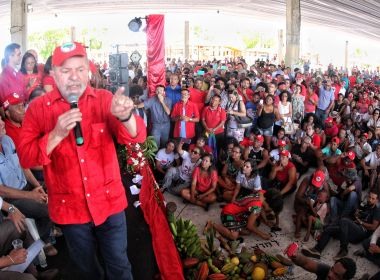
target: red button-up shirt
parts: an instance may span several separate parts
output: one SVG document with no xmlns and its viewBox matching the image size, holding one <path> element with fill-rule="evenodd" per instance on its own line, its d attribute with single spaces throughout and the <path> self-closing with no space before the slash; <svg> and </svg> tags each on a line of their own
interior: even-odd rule
<svg viewBox="0 0 380 280">
<path fill-rule="evenodd" d="M 26 87 L 25 80 L 23 74 L 19 71 L 17 71 L 13 68 L 11 66 L 7 65 L 3 70 L 0 77 L 0 106 L 10 94 L 17 93 L 22 99 L 22 100 L 26 101 L 27 96 L 26 91 Z"/>
<path fill-rule="evenodd" d="M 196 104 L 190 101 L 188 101 L 185 105 L 185 115 L 190 118 L 199 118 L 199 113 L 198 108 Z M 183 116 L 183 110 L 184 104 L 181 100 L 174 105 L 171 115 L 172 118 Z M 193 138 L 195 135 L 195 123 L 193 122 L 187 121 L 189 122 L 185 122 L 186 130 L 186 138 Z M 181 126 L 182 120 L 181 122 L 180 120 L 175 122 L 175 128 L 174 126 L 173 136 L 176 137 L 180 137 Z"/>
<path fill-rule="evenodd" d="M 43 165 L 49 200 L 48 207 L 51 219 L 58 224 L 79 224 L 92 222 L 96 225 L 102 224 L 108 217 L 125 209 L 127 205 L 125 191 L 122 184 L 115 146 L 112 136 L 120 143 L 137 142 L 143 142 L 146 137 L 146 128 L 142 119 L 136 116 L 137 128 L 137 136 L 132 138 L 122 123 L 110 113 L 112 95 L 109 91 L 95 89 L 88 87 L 79 99 L 78 106 L 82 114 L 81 126 L 84 139 L 84 145 L 76 146 L 74 133 L 70 133 L 50 154 L 46 152 L 49 134 L 55 126 L 60 115 L 70 109 L 69 103 L 63 99 L 57 89 L 34 100 L 28 108 L 23 124 L 19 149 L 20 160 L 23 167 L 28 168 L 34 166 Z"/>
</svg>

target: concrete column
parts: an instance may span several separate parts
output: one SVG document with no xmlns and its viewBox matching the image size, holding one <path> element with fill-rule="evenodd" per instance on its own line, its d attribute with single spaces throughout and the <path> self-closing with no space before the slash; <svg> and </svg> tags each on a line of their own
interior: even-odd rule
<svg viewBox="0 0 380 280">
<path fill-rule="evenodd" d="M 284 34 L 283 29 L 279 29 L 281 30 L 278 30 L 278 64 L 282 64 L 281 63 L 284 59 Z"/>
<path fill-rule="evenodd" d="M 286 66 L 292 66 L 297 63 L 299 59 L 300 45 L 300 33 L 301 19 L 300 0 L 286 0 L 286 51 L 285 62 Z"/>
<path fill-rule="evenodd" d="M 185 55 L 185 59 L 189 59 L 189 52 L 190 48 L 189 43 L 189 32 L 190 34 L 189 27 L 189 21 L 185 21 L 185 30 L 184 35 L 185 33 L 184 40 L 185 46 L 184 51 Z"/>
<path fill-rule="evenodd" d="M 348 71 L 348 41 L 346 41 L 345 44 L 345 61 L 344 59 L 345 70 Z"/>
<path fill-rule="evenodd" d="M 21 45 L 21 49 L 23 53 L 24 52 L 28 49 L 27 42 L 27 17 L 26 4 L 26 0 L 11 0 L 11 29 L 10 27 L 11 39 L 12 43 L 17 43 Z"/>
</svg>

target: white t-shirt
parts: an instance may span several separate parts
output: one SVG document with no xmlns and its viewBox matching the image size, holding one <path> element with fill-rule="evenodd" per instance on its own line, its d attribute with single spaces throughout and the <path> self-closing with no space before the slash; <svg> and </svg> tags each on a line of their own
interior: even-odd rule
<svg viewBox="0 0 380 280">
<path fill-rule="evenodd" d="M 183 180 L 188 181 L 190 181 L 192 177 L 192 174 L 195 168 L 199 163 L 199 161 L 194 163 L 192 161 L 191 163 L 191 158 L 190 154 L 186 151 L 183 151 L 183 154 L 181 155 L 182 159 L 183 159 L 182 164 L 180 167 L 180 176 Z"/>
<path fill-rule="evenodd" d="M 238 185 L 239 183 L 241 187 L 251 190 L 258 191 L 262 189 L 261 186 L 261 180 L 259 175 L 258 177 L 258 175 L 252 178 L 248 178 L 248 180 L 245 175 L 240 171 L 239 172 L 236 178 L 236 182 Z"/>
<path fill-rule="evenodd" d="M 167 154 L 164 147 L 157 152 L 157 153 L 155 157 L 156 160 L 160 162 L 162 168 L 166 170 L 167 169 L 172 166 L 175 158 L 175 156 L 174 152 Z"/>
<path fill-rule="evenodd" d="M 374 152 L 372 152 L 365 157 L 365 162 L 368 163 L 369 163 L 369 167 L 372 169 L 376 169 L 380 164 L 380 158 L 377 157 L 376 152 L 375 150 Z"/>
</svg>

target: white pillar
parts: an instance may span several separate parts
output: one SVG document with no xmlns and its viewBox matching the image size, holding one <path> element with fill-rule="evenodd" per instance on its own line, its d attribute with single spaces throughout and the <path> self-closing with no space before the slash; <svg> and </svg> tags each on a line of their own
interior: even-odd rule
<svg viewBox="0 0 380 280">
<path fill-rule="evenodd" d="M 299 58 L 300 46 L 300 33 L 301 19 L 300 0 L 286 0 L 286 52 L 285 61 L 286 65 L 291 67 L 298 62 Z"/>
<path fill-rule="evenodd" d="M 281 64 L 281 63 L 284 59 L 284 34 L 283 29 L 279 29 L 281 30 L 278 30 L 278 60 L 277 58 L 278 63 L 276 64 Z"/>
<path fill-rule="evenodd" d="M 184 41 L 185 47 L 184 49 L 185 59 L 189 59 L 189 52 L 190 48 L 189 43 L 189 21 L 185 21 L 185 30 L 184 35 L 185 33 Z"/>
<path fill-rule="evenodd" d="M 27 42 L 27 17 L 26 4 L 26 0 L 11 0 L 11 27 L 10 31 L 11 35 L 11 39 L 12 43 L 17 43 L 21 45 L 21 49 L 23 53 L 24 52 L 28 49 Z"/>
</svg>

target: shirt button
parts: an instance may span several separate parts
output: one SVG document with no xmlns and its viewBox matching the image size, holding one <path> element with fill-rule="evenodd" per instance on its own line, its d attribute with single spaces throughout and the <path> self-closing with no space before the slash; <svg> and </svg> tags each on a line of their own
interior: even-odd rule
<svg viewBox="0 0 380 280">
<path fill-rule="evenodd" d="M 87 181 L 87 177 L 84 177 L 83 180 L 86 181 Z"/>
<path fill-rule="evenodd" d="M 65 200 L 63 198 L 62 203 L 65 203 Z"/>
<path fill-rule="evenodd" d="M 84 163 L 84 159 L 81 159 L 80 162 L 83 163 Z"/>
<path fill-rule="evenodd" d="M 99 131 L 102 133 L 105 131 L 102 129 Z"/>
<path fill-rule="evenodd" d="M 106 193 L 109 194 L 109 190 L 106 190 Z"/>
<path fill-rule="evenodd" d="M 85 196 L 90 197 L 90 194 L 89 193 Z"/>
<path fill-rule="evenodd" d="M 47 102 L 47 106 L 50 106 L 51 103 L 49 102 Z"/>
</svg>

